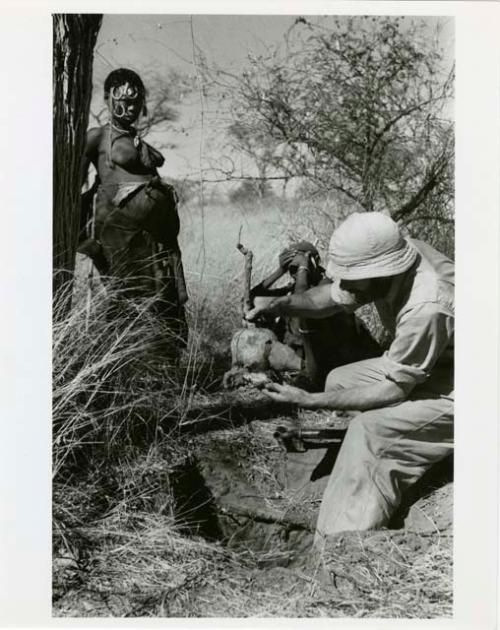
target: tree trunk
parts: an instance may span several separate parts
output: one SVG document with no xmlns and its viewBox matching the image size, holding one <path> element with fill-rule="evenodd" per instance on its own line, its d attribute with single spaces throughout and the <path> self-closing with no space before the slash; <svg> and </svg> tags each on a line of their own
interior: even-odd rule
<svg viewBox="0 0 500 630">
<path fill-rule="evenodd" d="M 53 14 L 53 256 L 54 276 L 53 289 L 55 290 L 72 278 L 78 237 L 79 221 L 79 202 L 81 183 L 81 160 L 84 150 L 92 87 L 93 51 L 102 20 L 102 15 L 82 14 Z"/>
</svg>

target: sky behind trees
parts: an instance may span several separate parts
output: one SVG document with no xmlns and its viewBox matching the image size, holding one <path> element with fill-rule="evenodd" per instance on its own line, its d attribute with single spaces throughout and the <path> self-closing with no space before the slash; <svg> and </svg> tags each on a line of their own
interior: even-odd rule
<svg viewBox="0 0 500 630">
<path fill-rule="evenodd" d="M 166 160 L 161 174 L 177 178 L 198 178 L 200 167 L 207 168 L 223 150 L 226 123 L 220 103 L 201 98 L 194 59 L 194 52 L 203 54 L 209 64 L 218 66 L 228 72 L 240 73 L 249 61 L 249 56 L 263 54 L 283 41 L 285 35 L 295 22 L 296 15 L 231 15 L 133 15 L 106 14 L 95 49 L 92 112 L 100 112 L 103 107 L 103 81 L 112 68 L 129 67 L 140 73 L 149 89 L 148 78 L 166 76 L 172 70 L 188 76 L 196 87 L 193 91 L 185 95 L 175 107 L 180 117 L 164 131 L 148 136 L 153 143 L 162 145 Z M 430 37 L 435 37 L 439 24 L 441 44 L 445 47 L 447 61 L 453 64 L 453 18 L 416 18 L 427 20 Z M 333 23 L 333 16 L 306 16 L 310 22 L 328 27 Z M 242 169 L 247 168 L 242 159 Z"/>
</svg>

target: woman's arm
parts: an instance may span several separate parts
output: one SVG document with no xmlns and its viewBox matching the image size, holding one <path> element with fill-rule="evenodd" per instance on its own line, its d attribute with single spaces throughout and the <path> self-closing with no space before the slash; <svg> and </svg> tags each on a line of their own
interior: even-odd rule
<svg viewBox="0 0 500 630">
<path fill-rule="evenodd" d="M 295 276 L 295 280 L 294 295 L 298 295 L 303 293 L 310 288 L 309 275 L 309 268 L 307 264 L 303 264 L 298 267 Z"/>
<path fill-rule="evenodd" d="M 84 151 L 81 162 L 81 186 L 83 186 L 87 179 L 89 167 L 92 162 L 97 172 L 98 168 L 98 148 L 102 138 L 102 127 L 90 129 L 87 133 L 86 142 Z"/>
<path fill-rule="evenodd" d="M 276 295 L 276 296 L 285 295 L 289 288 L 284 291 L 281 289 L 269 289 L 273 284 L 285 274 L 285 270 L 279 267 L 258 284 L 251 289 L 251 297 L 261 296 Z"/>
</svg>

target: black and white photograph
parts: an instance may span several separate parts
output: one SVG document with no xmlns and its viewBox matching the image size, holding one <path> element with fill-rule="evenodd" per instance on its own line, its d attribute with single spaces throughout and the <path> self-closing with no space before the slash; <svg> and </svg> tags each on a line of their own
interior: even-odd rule
<svg viewBox="0 0 500 630">
<path fill-rule="evenodd" d="M 479 442 L 484 418 L 455 413 L 455 390 L 458 407 L 482 376 L 466 359 L 455 382 L 455 334 L 475 335 L 459 304 L 455 325 L 455 267 L 467 258 L 457 210 L 467 168 L 457 166 L 463 138 L 456 111 L 460 108 L 459 31 L 455 10 L 415 12 L 396 2 L 388 12 L 380 1 L 366 10 L 309 10 L 247 14 L 170 12 L 166 2 L 158 12 L 50 11 L 50 60 L 51 121 L 38 120 L 51 133 L 50 245 L 50 418 L 48 422 L 50 565 L 48 610 L 52 620 L 128 618 L 167 620 L 237 619 L 454 620 L 457 607 L 457 563 L 464 536 L 456 538 L 456 498 L 482 448 L 460 438 L 462 422 L 473 424 Z M 475 286 L 457 278 L 472 301 L 498 296 L 498 270 L 490 266 L 491 293 L 485 276 Z M 489 243 L 486 215 L 472 207 Z M 484 534 L 496 526 L 490 518 Z"/>
<path fill-rule="evenodd" d="M 54 485 L 54 614 L 58 616 L 266 617 L 450 617 L 452 607 L 454 287 L 454 96 L 453 18 L 390 16 L 223 16 L 55 14 L 54 19 Z"/>
</svg>

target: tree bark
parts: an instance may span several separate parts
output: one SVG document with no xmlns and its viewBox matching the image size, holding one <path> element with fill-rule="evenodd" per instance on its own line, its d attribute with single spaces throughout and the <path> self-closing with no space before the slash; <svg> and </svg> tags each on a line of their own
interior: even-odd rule
<svg viewBox="0 0 500 630">
<path fill-rule="evenodd" d="M 84 149 L 92 88 L 93 51 L 102 20 L 102 15 L 82 14 L 53 14 L 53 258 L 54 276 L 53 287 L 54 291 L 72 279 L 76 249 L 78 240 L 80 191 L 81 185 L 81 161 Z"/>
</svg>

